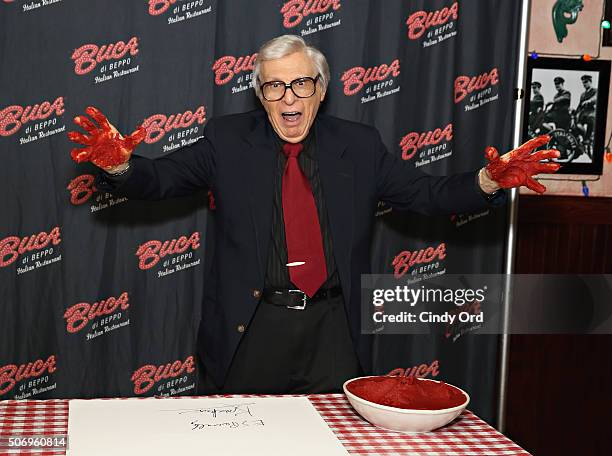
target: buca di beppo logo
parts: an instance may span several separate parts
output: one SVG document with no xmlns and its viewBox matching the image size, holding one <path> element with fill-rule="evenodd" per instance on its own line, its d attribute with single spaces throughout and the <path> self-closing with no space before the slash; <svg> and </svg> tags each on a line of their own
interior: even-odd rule
<svg viewBox="0 0 612 456">
<path fill-rule="evenodd" d="M 72 179 L 66 188 L 70 193 L 70 202 L 74 205 L 81 205 L 93 198 L 94 203 L 89 207 L 92 213 L 100 211 L 127 201 L 127 197 L 115 197 L 111 194 L 107 192 L 99 192 L 95 185 L 95 176 L 90 174 L 83 174 Z"/>
<path fill-rule="evenodd" d="M 151 144 L 161 140 L 169 131 L 186 128 L 190 128 L 196 122 L 200 125 L 206 122 L 206 110 L 204 106 L 199 106 L 194 113 L 190 109 L 180 113 L 168 115 L 162 114 L 154 114 L 145 119 L 142 125 L 146 130 L 147 134 L 145 140 L 146 143 Z M 188 136 L 193 133 L 197 133 L 197 126 L 182 133 L 175 138 L 179 139 Z"/>
<path fill-rule="evenodd" d="M 99 317 L 110 315 L 119 310 L 125 310 L 129 307 L 128 296 L 128 292 L 123 292 L 120 296 L 116 298 L 112 296 L 104 300 L 91 304 L 84 302 L 75 304 L 67 309 L 64 314 L 66 322 L 66 329 L 68 333 L 75 333 L 83 329 L 90 321 Z"/>
<path fill-rule="evenodd" d="M 389 376 L 416 377 L 421 378 L 425 378 L 429 376 L 436 377 L 439 375 L 439 360 L 435 360 L 429 364 L 421 363 L 421 364 L 406 368 L 398 368 L 394 369 L 387 374 Z"/>
<path fill-rule="evenodd" d="M 168 24 L 172 24 L 177 23 L 209 13 L 212 11 L 212 6 L 204 0 L 148 0 L 148 11 L 151 16 L 158 16 L 168 11 L 170 7 L 180 1 L 181 5 L 173 8 L 172 12 L 174 16 L 167 18 Z"/>
<path fill-rule="evenodd" d="M 442 260 L 446 257 L 446 247 L 445 243 L 440 243 L 435 249 L 431 246 L 423 249 L 412 251 L 403 251 L 396 256 L 392 261 L 392 265 L 394 268 L 394 278 L 400 278 L 406 274 L 414 265 L 424 265 L 432 263 L 435 259 Z"/>
<path fill-rule="evenodd" d="M 402 151 L 402 160 L 410 160 L 415 155 L 417 151 L 425 147 L 438 145 L 441 141 L 452 141 L 453 137 L 453 124 L 449 123 L 446 127 L 420 133 L 416 132 L 410 132 L 401 139 L 400 144 Z"/>
<path fill-rule="evenodd" d="M 144 243 L 138 247 L 136 254 L 139 259 L 139 269 L 144 270 L 149 269 L 156 265 L 161 259 L 168 255 L 183 254 L 189 249 L 196 250 L 200 247 L 200 232 L 193 232 L 189 238 L 185 236 L 181 236 L 177 239 L 166 240 L 162 242 L 158 240 L 151 240 Z"/>
<path fill-rule="evenodd" d="M 6 107 L 0 111 L 0 136 L 9 136 L 15 134 L 21 127 L 29 122 L 46 119 L 53 115 L 59 116 L 63 115 L 65 111 L 64 106 L 64 101 L 63 97 L 57 97 L 54 102 L 44 101 L 39 104 L 25 106 L 13 105 Z M 36 124 L 35 130 L 41 130 L 49 125 L 43 122 Z"/>
<path fill-rule="evenodd" d="M 498 98 L 498 94 L 494 97 L 484 98 L 483 97 L 491 92 L 491 87 L 499 84 L 499 80 L 498 69 L 495 67 L 489 71 L 475 76 L 471 76 L 461 75 L 456 78 L 454 84 L 454 100 L 455 104 L 459 103 L 467 96 L 476 91 L 480 91 L 477 96 L 475 95 L 469 99 L 470 102 L 478 101 L 479 103 L 476 104 L 473 109 Z"/>
<path fill-rule="evenodd" d="M 40 378 L 46 371 L 50 374 L 56 371 L 56 359 L 55 355 L 50 355 L 45 362 L 41 359 L 19 365 L 13 364 L 6 365 L 0 368 L 0 396 L 9 393 L 15 386 L 15 385 L 23 380 Z"/>
<path fill-rule="evenodd" d="M 136 370 L 130 378 L 134 384 L 134 394 L 143 394 L 149 391 L 156 383 L 166 379 L 175 379 L 185 373 L 189 374 L 195 372 L 195 361 L 193 356 L 188 356 L 184 362 L 177 360 L 172 363 L 163 364 L 158 366 L 152 364 L 144 365 Z M 159 390 L 164 388 L 157 388 Z"/>
<path fill-rule="evenodd" d="M 61 235 L 59 227 L 55 227 L 48 233 L 42 232 L 21 238 L 17 236 L 9 236 L 0 241 L 0 267 L 5 267 L 16 261 L 19 256 L 31 252 L 40 251 L 47 248 L 50 245 L 55 246 L 61 243 Z M 36 253 L 32 255 L 36 258 Z"/>
<path fill-rule="evenodd" d="M 399 76 L 400 72 L 400 63 L 399 59 L 394 59 L 389 65 L 383 64 L 377 66 L 366 68 L 359 66 L 354 67 L 347 70 L 342 75 L 341 80 L 344 84 L 344 93 L 346 96 L 350 96 L 354 95 L 363 89 L 366 84 L 384 81 L 389 78 Z"/>
<path fill-rule="evenodd" d="M 302 21 L 306 17 L 313 14 L 321 14 L 340 9 L 341 5 L 339 0 L 288 0 L 282 7 L 280 11 L 283 16 L 283 26 L 286 28 L 292 28 L 298 26 Z"/>
<path fill-rule="evenodd" d="M 149 0 L 148 4 L 150 5 L 148 10 L 149 14 L 154 16 L 162 14 L 168 10 L 171 5 L 175 4 L 178 0 Z"/>
<path fill-rule="evenodd" d="M 92 71 L 101 62 L 123 59 L 128 53 L 132 56 L 137 55 L 139 51 L 138 47 L 139 43 L 138 37 L 134 36 L 127 43 L 120 41 L 100 46 L 93 44 L 86 44 L 81 46 L 74 51 L 71 57 L 75 64 L 74 72 L 78 75 L 83 75 Z M 111 66 L 109 69 L 113 69 Z"/>
<path fill-rule="evenodd" d="M 71 180 L 67 187 L 70 192 L 70 202 L 74 205 L 81 205 L 88 201 L 97 190 L 94 184 L 95 180 L 95 176 L 90 174 L 83 174 Z"/>
<path fill-rule="evenodd" d="M 214 63 L 211 70 L 215 73 L 215 85 L 224 85 L 230 82 L 234 77 L 234 76 L 246 71 L 251 72 L 254 68 L 254 64 L 257 57 L 257 53 L 250 55 L 242 56 L 237 58 L 234 56 L 229 55 L 218 58 Z"/>
<path fill-rule="evenodd" d="M 22 4 L 22 12 L 28 12 L 39 8 L 44 7 L 58 3 L 63 0 L 40 0 L 38 1 L 32 1 Z M 16 0 L 1 0 L 5 3 L 14 3 Z"/>
<path fill-rule="evenodd" d="M 428 12 L 422 10 L 411 14 L 408 18 L 406 22 L 408 29 L 408 38 L 412 40 L 420 38 L 429 28 L 444 25 L 451 19 L 456 20 L 458 19 L 458 2 L 454 2 L 451 7 L 444 7 L 439 10 Z"/>
</svg>

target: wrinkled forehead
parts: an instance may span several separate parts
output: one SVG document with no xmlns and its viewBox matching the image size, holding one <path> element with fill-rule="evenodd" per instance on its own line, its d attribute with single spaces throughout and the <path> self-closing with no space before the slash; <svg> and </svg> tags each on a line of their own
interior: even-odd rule
<svg viewBox="0 0 612 456">
<path fill-rule="evenodd" d="M 310 58 L 304 52 L 297 52 L 278 59 L 271 60 L 267 60 L 261 63 L 261 78 L 262 82 L 273 81 L 282 81 L 288 83 L 300 77 L 316 77 L 314 65 Z"/>
</svg>

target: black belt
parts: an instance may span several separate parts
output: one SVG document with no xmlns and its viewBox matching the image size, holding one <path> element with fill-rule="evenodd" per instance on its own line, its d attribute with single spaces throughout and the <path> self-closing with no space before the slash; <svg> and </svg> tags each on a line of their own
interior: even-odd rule
<svg viewBox="0 0 612 456">
<path fill-rule="evenodd" d="M 343 290 L 339 286 L 331 288 L 318 290 L 312 297 L 309 297 L 299 289 L 276 289 L 272 288 L 263 290 L 263 298 L 268 302 L 274 305 L 286 307 L 291 309 L 304 310 L 307 303 L 312 303 L 323 300 L 332 298 L 341 295 Z"/>
</svg>

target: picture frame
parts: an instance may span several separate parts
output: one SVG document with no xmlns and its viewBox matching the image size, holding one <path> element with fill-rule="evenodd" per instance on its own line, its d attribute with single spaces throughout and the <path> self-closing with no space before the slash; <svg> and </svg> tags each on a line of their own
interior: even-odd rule
<svg viewBox="0 0 612 456">
<path fill-rule="evenodd" d="M 561 164 L 558 174 L 602 175 L 603 166 L 609 85 L 610 81 L 610 60 L 596 60 L 586 61 L 582 59 L 540 58 L 528 59 L 526 87 L 527 99 L 524 104 L 523 127 L 523 142 L 544 134 L 551 135 L 551 141 L 540 149 L 558 149 L 561 153 L 561 158 L 552 160 Z"/>
</svg>

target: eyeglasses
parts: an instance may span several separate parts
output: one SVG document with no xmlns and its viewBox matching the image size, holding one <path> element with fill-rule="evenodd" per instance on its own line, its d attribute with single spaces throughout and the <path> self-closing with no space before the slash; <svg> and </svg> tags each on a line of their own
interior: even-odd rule
<svg viewBox="0 0 612 456">
<path fill-rule="evenodd" d="M 286 92 L 287 88 L 290 88 L 297 98 L 308 98 L 314 95 L 316 91 L 316 84 L 320 76 L 318 74 L 315 78 L 307 77 L 302 77 L 294 80 L 289 83 L 286 83 L 282 81 L 270 81 L 261 85 L 261 91 L 265 100 L 270 101 L 278 101 L 282 99 Z"/>
</svg>

